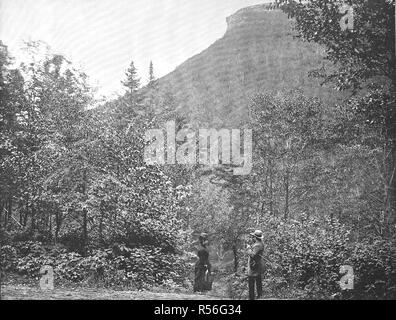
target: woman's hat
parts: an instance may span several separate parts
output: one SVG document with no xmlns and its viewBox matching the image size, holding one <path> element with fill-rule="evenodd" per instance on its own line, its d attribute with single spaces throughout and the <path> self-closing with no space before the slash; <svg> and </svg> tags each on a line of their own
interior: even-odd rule
<svg viewBox="0 0 396 320">
<path fill-rule="evenodd" d="M 261 240 L 263 239 L 263 234 L 261 230 L 255 230 L 254 232 L 250 233 L 250 235 L 255 237 Z"/>
</svg>

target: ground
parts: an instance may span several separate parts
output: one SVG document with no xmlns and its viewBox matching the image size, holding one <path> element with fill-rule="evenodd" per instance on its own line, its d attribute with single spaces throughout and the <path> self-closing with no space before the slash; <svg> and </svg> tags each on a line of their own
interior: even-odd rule
<svg viewBox="0 0 396 320">
<path fill-rule="evenodd" d="M 0 296 L 2 300 L 69 300 L 73 299 L 92 300 L 209 300 L 220 299 L 218 297 L 207 294 L 198 294 L 176 293 L 141 291 L 123 291 L 101 288 L 85 288 L 81 287 L 75 288 L 56 288 L 51 291 L 42 291 L 37 284 L 37 287 L 25 285 L 11 285 L 7 284 L 2 286 Z"/>
</svg>

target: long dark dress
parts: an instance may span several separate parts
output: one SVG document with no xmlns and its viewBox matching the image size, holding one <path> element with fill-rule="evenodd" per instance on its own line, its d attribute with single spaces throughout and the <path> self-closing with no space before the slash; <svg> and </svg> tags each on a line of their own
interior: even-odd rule
<svg viewBox="0 0 396 320">
<path fill-rule="evenodd" d="M 194 293 L 195 292 L 197 291 L 202 292 L 210 290 L 208 286 L 208 284 L 205 280 L 205 274 L 207 270 L 210 275 L 211 270 L 211 266 L 209 260 L 209 250 L 204 246 L 200 245 L 198 249 L 197 255 L 199 259 L 196 263 L 195 266 Z"/>
</svg>

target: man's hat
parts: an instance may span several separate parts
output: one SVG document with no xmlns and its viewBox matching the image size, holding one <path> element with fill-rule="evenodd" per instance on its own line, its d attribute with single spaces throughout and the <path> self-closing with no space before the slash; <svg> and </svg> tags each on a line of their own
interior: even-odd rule
<svg viewBox="0 0 396 320">
<path fill-rule="evenodd" d="M 207 240 L 208 236 L 208 234 L 203 232 L 203 234 L 202 232 L 199 236 L 199 240 L 203 241 L 201 240 Z"/>
<path fill-rule="evenodd" d="M 253 236 L 258 239 L 262 240 L 263 238 L 263 234 L 261 230 L 256 230 L 253 232 L 249 234 L 252 236 Z"/>
</svg>

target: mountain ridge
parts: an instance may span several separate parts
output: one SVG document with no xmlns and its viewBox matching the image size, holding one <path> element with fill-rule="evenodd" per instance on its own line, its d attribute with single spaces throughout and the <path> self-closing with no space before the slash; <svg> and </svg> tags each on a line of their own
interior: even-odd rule
<svg viewBox="0 0 396 320">
<path fill-rule="evenodd" d="M 217 127 L 233 127 L 247 122 L 249 100 L 257 93 L 287 91 L 300 88 L 306 95 L 319 97 L 327 103 L 334 104 L 340 96 L 333 90 L 326 87 L 321 87 L 319 81 L 308 77 L 309 72 L 324 65 L 324 53 L 322 48 L 317 45 L 301 41 L 295 37 L 296 33 L 292 29 L 291 20 L 280 10 L 270 4 L 265 4 L 243 8 L 226 18 L 228 27 L 224 35 L 207 48 L 198 54 L 188 59 L 168 74 L 158 80 L 159 86 L 163 88 L 170 88 L 180 105 L 179 111 L 187 116 L 192 122 Z"/>
</svg>

